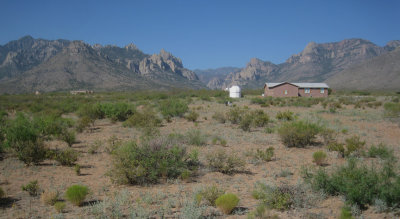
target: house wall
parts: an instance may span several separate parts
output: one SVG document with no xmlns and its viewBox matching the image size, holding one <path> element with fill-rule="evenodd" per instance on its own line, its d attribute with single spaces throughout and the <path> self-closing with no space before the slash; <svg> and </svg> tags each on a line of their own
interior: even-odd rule
<svg viewBox="0 0 400 219">
<path fill-rule="evenodd" d="M 298 95 L 298 87 L 288 83 L 287 83 L 271 88 L 272 89 L 268 88 L 265 84 L 264 91 L 264 96 L 283 97 L 297 97 Z M 287 94 L 285 94 L 285 89 L 287 92 Z"/>
<path fill-rule="evenodd" d="M 327 97 L 328 95 L 328 89 L 326 88 L 324 88 L 324 93 L 321 93 L 321 88 L 310 88 L 310 93 L 305 93 L 305 89 L 303 88 L 299 88 L 298 91 L 300 96 L 309 97 Z"/>
</svg>

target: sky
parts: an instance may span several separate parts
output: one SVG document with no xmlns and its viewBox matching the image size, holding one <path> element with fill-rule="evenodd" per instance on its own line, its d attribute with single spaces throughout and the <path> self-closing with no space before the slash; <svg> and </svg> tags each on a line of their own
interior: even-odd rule
<svg viewBox="0 0 400 219">
<path fill-rule="evenodd" d="M 133 0 L 129 1 L 109 0 L 34 0 L 0 0 L 0 46 L 27 35 L 37 38 L 50 39 L 82 40 L 90 44 L 95 44 L 124 46 L 133 42 L 139 49 L 148 54 L 159 53 L 160 49 L 165 49 L 181 59 L 185 67 L 191 69 L 206 69 L 226 66 L 243 67 L 253 57 L 278 64 L 283 62 L 292 55 L 301 52 L 310 41 L 318 43 L 333 42 L 351 38 L 363 38 L 383 47 L 389 40 L 400 40 L 400 1 L 396 0 L 244 0 Z"/>
</svg>

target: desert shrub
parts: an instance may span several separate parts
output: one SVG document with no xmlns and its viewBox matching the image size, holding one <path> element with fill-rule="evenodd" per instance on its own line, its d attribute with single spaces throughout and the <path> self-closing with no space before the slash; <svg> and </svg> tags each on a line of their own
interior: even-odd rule
<svg viewBox="0 0 400 219">
<path fill-rule="evenodd" d="M 111 119 L 113 121 L 124 121 L 130 117 L 131 115 L 135 113 L 135 107 L 132 105 L 122 102 L 119 102 L 115 103 L 103 103 L 99 104 L 99 109 L 102 114 L 104 113 L 104 116 Z"/>
<path fill-rule="evenodd" d="M 0 199 L 4 198 L 5 197 L 5 193 L 3 189 L 0 187 Z"/>
<path fill-rule="evenodd" d="M 95 142 L 91 144 L 88 150 L 88 153 L 93 154 L 97 153 L 99 150 L 101 146 L 102 148 L 103 144 L 100 140 L 96 140 Z"/>
<path fill-rule="evenodd" d="M 244 114 L 241 118 L 239 123 L 239 127 L 244 131 L 248 131 L 249 132 L 251 128 L 251 126 L 253 122 L 253 116 L 249 113 Z"/>
<path fill-rule="evenodd" d="M 311 184 L 314 189 L 323 191 L 331 195 L 343 195 L 348 203 L 352 205 L 357 205 L 364 209 L 369 205 L 373 204 L 375 199 L 383 200 L 388 206 L 397 206 L 400 202 L 400 176 L 395 175 L 393 161 L 385 162 L 382 168 L 369 167 L 366 165 L 360 165 L 356 159 L 353 158 L 348 160 L 348 164 L 337 168 L 331 173 L 327 173 L 323 168 L 314 173 L 309 173 L 305 180 Z"/>
<path fill-rule="evenodd" d="M 219 112 L 215 112 L 213 116 L 211 117 L 221 123 L 225 123 L 226 122 L 226 118 L 224 114 L 225 113 Z"/>
<path fill-rule="evenodd" d="M 61 133 L 59 139 L 67 143 L 70 148 L 76 140 L 75 132 L 72 130 L 66 130 Z"/>
<path fill-rule="evenodd" d="M 73 166 L 78 159 L 79 152 L 76 151 L 70 148 L 62 150 L 58 151 L 55 151 L 54 158 L 57 161 L 62 165 L 65 166 Z"/>
<path fill-rule="evenodd" d="M 122 143 L 122 141 L 118 139 L 115 135 L 111 136 L 107 141 L 106 148 L 105 146 L 105 151 L 110 154 L 116 150 Z"/>
<path fill-rule="evenodd" d="M 38 181 L 36 180 L 32 181 L 31 180 L 28 184 L 21 186 L 21 188 L 23 191 L 27 191 L 28 192 L 30 196 L 37 196 L 39 193 L 40 188 L 38 184 Z"/>
<path fill-rule="evenodd" d="M 33 123 L 22 113 L 18 113 L 15 119 L 8 121 L 7 127 L 5 131 L 5 136 L 6 136 L 4 144 L 6 148 L 7 147 L 11 148 L 17 155 L 18 159 L 29 165 L 33 163 L 33 164 L 37 164 L 45 159 L 46 151 L 43 142 L 40 137 L 38 129 L 35 128 Z"/>
<path fill-rule="evenodd" d="M 329 149 L 327 150 L 333 151 L 337 151 L 340 157 L 344 157 L 346 153 L 346 149 L 344 144 L 343 143 L 339 143 L 335 141 L 330 143 L 329 143 L 327 147 Z"/>
<path fill-rule="evenodd" d="M 271 209 L 276 209 L 282 211 L 290 209 L 299 208 L 309 208 L 310 206 L 314 206 L 321 197 L 312 192 L 311 188 L 307 184 L 285 185 L 273 186 L 265 184 L 266 183 L 257 182 L 253 191 L 252 190 L 252 195 L 255 199 L 260 200 L 261 204 Z"/>
<path fill-rule="evenodd" d="M 138 145 L 134 142 L 129 142 L 117 148 L 113 154 L 113 166 L 109 173 L 112 181 L 116 183 L 125 184 L 140 184 L 157 183 L 162 178 L 177 178 L 186 170 L 191 170 L 196 168 L 197 162 L 192 160 L 196 156 L 190 156 L 184 147 L 174 144 L 174 142 L 164 137 L 160 137 Z"/>
<path fill-rule="evenodd" d="M 352 137 L 345 139 L 346 145 L 347 150 L 346 150 L 344 155 L 347 156 L 348 156 L 353 153 L 359 153 L 364 147 L 366 142 L 365 141 L 361 141 L 359 136 L 352 136 Z"/>
<path fill-rule="evenodd" d="M 272 147 L 269 147 L 264 150 L 260 149 L 256 149 L 256 151 L 252 153 L 251 154 L 255 161 L 259 161 L 266 162 L 272 161 L 272 160 L 274 156 L 274 147 L 270 146 Z"/>
<path fill-rule="evenodd" d="M 395 155 L 393 155 L 393 150 L 390 149 L 385 145 L 381 143 L 381 144 L 377 145 L 379 146 L 372 145 L 369 149 L 367 153 L 369 157 L 373 157 L 374 158 L 378 157 L 382 159 L 386 159 L 391 158 Z"/>
<path fill-rule="evenodd" d="M 198 113 L 193 110 L 188 111 L 190 112 L 184 117 L 189 121 L 194 122 L 198 119 L 199 115 Z"/>
<path fill-rule="evenodd" d="M 227 142 L 226 140 L 219 136 L 214 136 L 212 139 L 212 144 L 218 144 L 222 146 L 226 146 Z"/>
<path fill-rule="evenodd" d="M 141 112 L 137 112 L 130 117 L 129 118 L 129 119 L 125 121 L 123 125 L 125 126 L 132 127 L 137 127 L 141 128 L 146 127 L 156 127 L 160 126 L 162 121 L 159 119 L 157 115 L 152 108 L 148 107 L 147 107 Z"/>
<path fill-rule="evenodd" d="M 189 110 L 187 102 L 184 101 L 179 99 L 166 99 L 168 100 L 161 101 L 159 107 L 160 111 L 164 118 L 168 119 L 169 118 L 179 116 L 177 117 L 181 117 Z"/>
<path fill-rule="evenodd" d="M 279 129 L 278 132 L 281 139 L 286 146 L 291 147 L 304 147 L 313 143 L 315 139 L 317 134 L 321 131 L 321 128 L 317 125 L 309 122 L 299 121 L 294 121 L 292 122 L 287 122 L 282 125 Z"/>
<path fill-rule="evenodd" d="M 66 203 L 65 202 L 57 201 L 54 205 L 55 209 L 58 213 L 62 213 L 64 210 L 66 206 Z"/>
<path fill-rule="evenodd" d="M 327 128 L 323 128 L 322 130 L 321 128 L 320 135 L 323 139 L 323 140 L 326 145 L 330 144 L 330 143 L 335 141 L 337 136 L 337 132 L 335 130 Z"/>
<path fill-rule="evenodd" d="M 269 121 L 269 116 L 262 110 L 254 110 L 256 111 L 252 111 L 253 120 L 252 122 L 253 126 L 258 127 L 263 127 L 267 125 Z"/>
<path fill-rule="evenodd" d="M 63 118 L 57 115 L 51 114 L 49 115 L 45 115 L 35 116 L 32 121 L 32 123 L 35 128 L 39 133 L 39 135 L 43 137 L 58 136 L 62 135 L 68 128 L 73 126 L 73 121 L 70 119 Z"/>
<path fill-rule="evenodd" d="M 103 119 L 105 116 L 104 112 L 101 109 L 101 105 L 99 104 L 85 104 L 80 107 L 77 112 L 78 116 L 82 118 L 85 117 L 87 117 L 93 124 L 96 119 Z"/>
<path fill-rule="evenodd" d="M 324 164 L 327 156 L 326 153 L 325 153 L 322 151 L 316 151 L 318 152 L 314 152 L 313 155 L 313 162 L 314 162 L 318 165 L 320 166 Z"/>
<path fill-rule="evenodd" d="M 203 199 L 206 200 L 208 205 L 212 206 L 216 206 L 215 202 L 217 199 L 219 197 L 225 193 L 225 190 L 220 188 L 215 185 L 211 185 L 213 186 L 208 186 L 203 188 L 197 193 L 195 198 L 197 203 L 200 204 Z"/>
<path fill-rule="evenodd" d="M 223 150 L 216 150 L 218 151 L 207 154 L 206 158 L 208 165 L 209 168 L 215 171 L 220 172 L 226 174 L 233 174 L 237 172 L 243 171 L 245 164 L 244 160 L 241 159 L 241 158 L 234 154 L 229 155 Z"/>
<path fill-rule="evenodd" d="M 339 219 L 354 219 L 354 217 L 352 215 L 351 208 L 347 206 L 345 206 L 341 208 L 341 213 L 339 217 Z"/>
<path fill-rule="evenodd" d="M 289 111 L 281 111 L 276 114 L 276 118 L 279 120 L 290 121 L 294 120 L 294 117 L 293 112 Z"/>
<path fill-rule="evenodd" d="M 47 190 L 42 193 L 40 198 L 43 204 L 52 205 L 53 205 L 57 202 L 59 198 L 59 194 L 58 191 L 54 190 Z"/>
<path fill-rule="evenodd" d="M 384 104 L 384 116 L 390 118 L 396 118 L 400 117 L 400 103 L 388 102 Z"/>
<path fill-rule="evenodd" d="M 85 128 L 90 126 L 90 125 L 94 123 L 94 119 L 93 121 L 90 117 L 86 116 L 82 116 L 84 117 L 80 117 L 77 123 L 76 128 L 77 132 L 79 132 L 79 133 L 83 132 Z"/>
<path fill-rule="evenodd" d="M 239 199 L 236 195 L 231 193 L 227 193 L 227 194 L 222 195 L 217 199 L 215 201 L 216 206 L 224 213 L 226 214 L 230 214 L 234 208 L 238 205 L 239 201 Z"/>
<path fill-rule="evenodd" d="M 81 173 L 81 166 L 78 164 L 77 163 L 74 167 L 74 170 L 77 176 L 79 176 Z"/>
<path fill-rule="evenodd" d="M 196 129 L 190 129 L 186 134 L 187 143 L 191 145 L 202 146 L 207 144 L 207 137 L 203 134 L 202 134 L 200 130 Z"/>
<path fill-rule="evenodd" d="M 232 107 L 226 114 L 226 118 L 233 124 L 239 124 L 245 112 L 244 110 L 238 107 Z"/>
<path fill-rule="evenodd" d="M 79 206 L 82 204 L 89 192 L 89 188 L 87 186 L 79 185 L 73 185 L 68 188 L 67 189 L 65 193 L 65 198 L 73 204 L 77 206 Z"/>
</svg>

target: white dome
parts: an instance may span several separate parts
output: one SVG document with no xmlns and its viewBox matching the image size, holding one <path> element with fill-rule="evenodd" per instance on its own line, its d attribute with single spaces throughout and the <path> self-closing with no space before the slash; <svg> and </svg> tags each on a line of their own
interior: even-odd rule
<svg viewBox="0 0 400 219">
<path fill-rule="evenodd" d="M 231 92 L 236 92 L 234 93 L 239 92 L 241 91 L 241 90 L 239 86 L 233 85 L 235 86 L 233 86 L 228 90 Z"/>
</svg>

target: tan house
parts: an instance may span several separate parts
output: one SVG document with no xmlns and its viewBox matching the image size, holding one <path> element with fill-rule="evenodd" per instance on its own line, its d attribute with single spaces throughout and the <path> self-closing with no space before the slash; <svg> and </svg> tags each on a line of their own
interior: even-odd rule
<svg viewBox="0 0 400 219">
<path fill-rule="evenodd" d="M 299 96 L 310 97 L 327 97 L 328 95 L 328 90 L 329 86 L 325 83 L 297 83 L 282 82 L 278 83 L 265 83 L 264 88 L 264 96 L 281 97 L 295 97 Z"/>
</svg>

